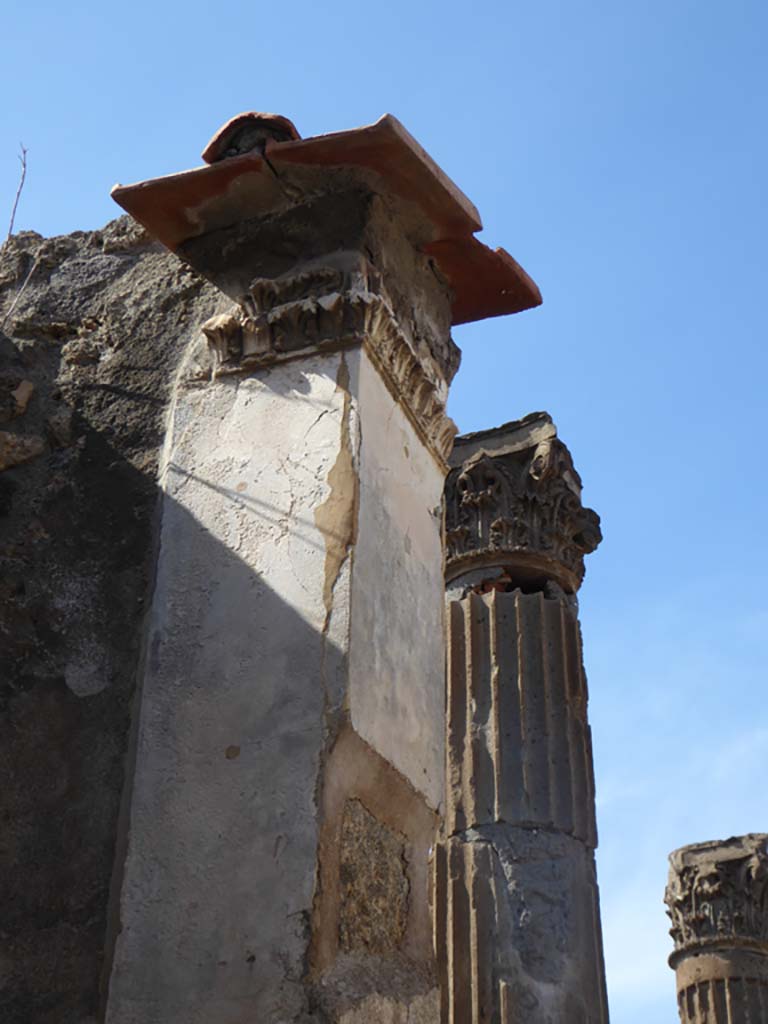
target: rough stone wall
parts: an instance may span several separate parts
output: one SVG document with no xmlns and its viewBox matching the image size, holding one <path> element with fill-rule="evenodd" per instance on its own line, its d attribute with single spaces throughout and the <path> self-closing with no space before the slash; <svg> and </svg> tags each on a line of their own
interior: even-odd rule
<svg viewBox="0 0 768 1024">
<path fill-rule="evenodd" d="M 0 776 L 0 906 L 0 1019 L 6 1024 L 81 1024 L 98 1014 L 100 981 L 109 934 L 109 897 L 129 736 L 130 711 L 140 657 L 141 636 L 154 559 L 157 458 L 164 434 L 166 404 L 178 357 L 201 322 L 220 308 L 218 292 L 144 235 L 126 216 L 99 230 L 46 240 L 31 232 L 16 235 L 0 249 Z"/>
</svg>

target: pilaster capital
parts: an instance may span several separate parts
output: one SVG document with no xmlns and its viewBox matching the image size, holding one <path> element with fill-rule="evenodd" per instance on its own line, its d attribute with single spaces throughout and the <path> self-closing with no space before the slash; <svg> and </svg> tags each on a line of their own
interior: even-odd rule
<svg viewBox="0 0 768 1024">
<path fill-rule="evenodd" d="M 446 485 L 447 578 L 451 580 L 470 571 L 487 567 L 506 569 L 515 583 L 555 581 L 569 594 L 578 590 L 584 576 L 584 556 L 595 550 L 602 538 L 599 516 L 581 503 L 581 482 L 567 447 L 558 439 L 553 421 L 546 413 L 535 413 L 495 429 L 457 437 L 451 458 L 451 470 Z"/>
<path fill-rule="evenodd" d="M 444 366 L 432 353 L 404 330 L 378 270 L 357 253 L 346 253 L 305 265 L 275 278 L 255 278 L 232 311 L 209 318 L 201 327 L 208 345 L 208 354 L 198 357 L 196 375 L 204 379 L 221 375 L 247 372 L 256 368 L 325 351 L 357 345 L 363 345 L 395 396 L 399 399 L 426 445 L 445 464 L 450 453 L 457 428 L 445 411 L 448 387 Z"/>
<path fill-rule="evenodd" d="M 686 846 L 670 854 L 670 870 L 665 899 L 672 924 L 670 932 L 676 947 L 669 961 L 674 967 L 685 954 L 721 950 L 747 949 L 761 952 L 768 956 L 768 834 L 749 834 L 741 837 Z"/>
<path fill-rule="evenodd" d="M 391 114 L 363 128 L 304 139 L 284 116 L 250 110 L 230 120 L 215 135 L 202 154 L 207 166 L 113 189 L 113 198 L 163 243 L 237 305 L 202 325 L 211 356 L 190 359 L 191 376 L 203 379 L 353 345 L 364 345 L 394 399 L 400 403 L 425 444 L 445 469 L 457 428 L 444 413 L 448 387 L 458 367 L 460 354 L 450 335 L 450 325 L 530 309 L 542 301 L 536 284 L 504 249 L 491 249 L 474 236 L 483 227 L 475 207 Z"/>
</svg>

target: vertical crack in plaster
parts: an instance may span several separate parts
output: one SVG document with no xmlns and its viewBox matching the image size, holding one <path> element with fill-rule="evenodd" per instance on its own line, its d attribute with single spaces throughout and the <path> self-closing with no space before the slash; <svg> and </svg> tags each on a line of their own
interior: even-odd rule
<svg viewBox="0 0 768 1024">
<path fill-rule="evenodd" d="M 352 418 L 353 414 L 349 368 L 342 352 L 336 379 L 336 393 L 343 392 L 339 451 L 327 478 L 329 493 L 325 501 L 315 509 L 314 519 L 325 545 L 323 600 L 325 612 L 322 634 L 320 677 L 324 695 L 325 747 L 320 751 L 314 798 L 320 824 L 322 817 L 328 759 L 337 737 L 341 719 L 333 713 L 338 710 L 332 687 L 329 693 L 327 660 L 333 613 L 334 591 L 355 542 L 359 491 L 358 471 L 360 438 L 359 425 L 356 433 L 357 451 L 353 447 Z M 323 894 L 323 834 L 321 829 L 315 867 L 315 882 L 311 918 L 318 922 Z M 304 966 L 304 978 L 310 977 L 316 939 L 315 935 L 307 945 Z"/>
<path fill-rule="evenodd" d="M 351 404 L 349 368 L 342 353 L 337 378 L 337 391 L 343 392 L 343 409 L 342 413 L 340 447 L 336 460 L 327 477 L 330 492 L 326 500 L 314 511 L 315 523 L 323 537 L 326 550 L 323 598 L 326 613 L 323 633 L 327 635 L 333 604 L 333 591 L 345 561 L 355 541 L 356 510 L 358 505 L 359 483 L 351 440 Z"/>
</svg>

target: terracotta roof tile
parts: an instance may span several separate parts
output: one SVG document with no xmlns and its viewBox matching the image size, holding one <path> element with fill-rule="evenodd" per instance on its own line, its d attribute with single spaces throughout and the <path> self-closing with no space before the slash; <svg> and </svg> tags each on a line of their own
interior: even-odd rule
<svg viewBox="0 0 768 1024">
<path fill-rule="evenodd" d="M 211 138 L 202 153 L 202 158 L 207 164 L 212 164 L 228 157 L 239 155 L 253 148 L 260 139 L 278 142 L 295 141 L 301 138 L 294 124 L 285 116 L 269 113 L 249 111 L 241 113 L 227 121 Z"/>
<path fill-rule="evenodd" d="M 113 189 L 111 196 L 155 237 L 173 251 L 189 239 L 269 211 L 279 193 L 274 174 L 294 166 L 323 169 L 349 168 L 375 174 L 389 193 L 416 204 L 429 224 L 432 237 L 421 246 L 436 262 L 455 292 L 453 319 L 455 324 L 518 312 L 541 304 L 541 295 L 535 283 L 504 249 L 492 249 L 473 236 L 483 227 L 477 209 L 395 117 L 387 115 L 369 126 L 302 139 L 287 117 L 252 112 L 238 115 L 216 133 L 202 154 L 208 165 L 184 172 Z"/>
</svg>

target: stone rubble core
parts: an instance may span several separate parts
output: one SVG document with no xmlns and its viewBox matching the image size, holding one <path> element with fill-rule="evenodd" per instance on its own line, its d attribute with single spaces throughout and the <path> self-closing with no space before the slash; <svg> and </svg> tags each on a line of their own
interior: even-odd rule
<svg viewBox="0 0 768 1024">
<path fill-rule="evenodd" d="M 608 1019 L 594 851 L 597 844 L 591 740 L 587 716 L 587 689 L 574 596 L 583 575 L 583 555 L 600 541 L 599 519 L 579 503 L 580 481 L 548 415 L 538 413 L 502 427 L 457 438 L 445 491 L 447 529 L 448 635 L 447 755 L 445 839 L 438 844 L 435 865 L 435 924 L 444 1024 L 471 1022 L 601 1024 Z"/>
<path fill-rule="evenodd" d="M 675 948 L 669 959 L 670 966 L 675 970 L 680 1018 L 683 1024 L 751 1024 L 768 1020 L 768 834 L 749 834 L 722 841 L 712 841 L 682 847 L 671 854 L 669 877 L 665 898 Z"/>
<path fill-rule="evenodd" d="M 440 996 L 432 926 L 430 853 L 442 824 L 445 787 L 445 626 L 442 494 L 456 428 L 445 413 L 449 385 L 460 363 L 451 324 L 529 309 L 541 301 L 535 284 L 504 250 L 490 250 L 473 235 L 482 227 L 474 207 L 394 118 L 339 134 L 301 140 L 286 119 L 251 112 L 229 121 L 205 149 L 206 167 L 114 190 L 114 198 L 156 238 L 215 286 L 219 298 L 177 371 L 161 465 L 162 509 L 154 595 L 149 609 L 132 772 L 126 794 L 124 861 L 117 866 L 106 1024 L 198 1024 L 243 1018 L 270 1024 L 438 1023 Z"/>
</svg>

